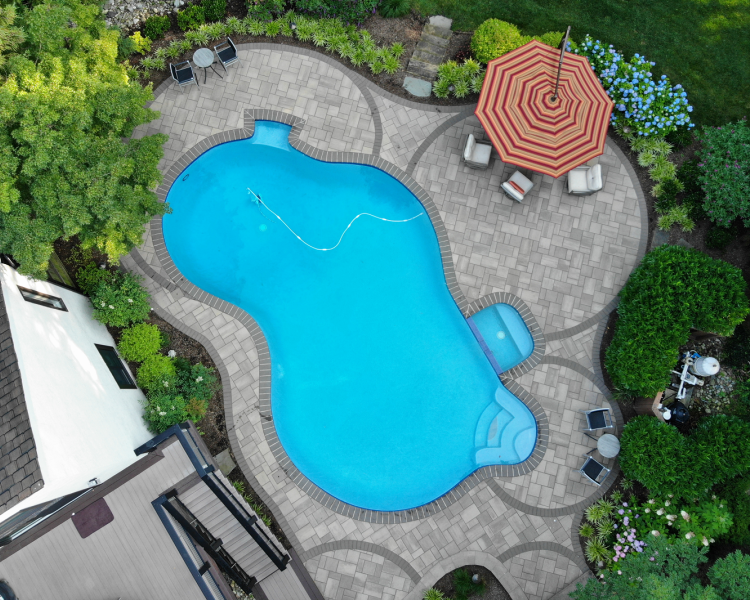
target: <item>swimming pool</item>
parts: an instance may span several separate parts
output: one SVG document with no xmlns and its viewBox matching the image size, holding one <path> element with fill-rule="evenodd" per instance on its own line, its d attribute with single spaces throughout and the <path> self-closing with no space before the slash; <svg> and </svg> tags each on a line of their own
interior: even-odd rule
<svg viewBox="0 0 750 600">
<path fill-rule="evenodd" d="M 502 386 L 446 287 L 436 234 L 421 204 L 400 182 L 380 170 L 364 165 L 318 162 L 288 145 L 289 126 L 258 120 L 253 138 L 215 146 L 189 165 L 172 186 L 167 199 L 174 211 L 162 219 L 166 245 L 177 267 L 195 285 L 248 311 L 262 328 L 271 352 L 272 412 L 277 433 L 287 455 L 307 478 L 336 498 L 353 505 L 374 510 L 399 510 L 420 506 L 441 496 L 480 466 L 524 461 L 531 453 L 537 438 L 522 440 L 517 431 L 490 414 L 498 407 L 511 418 L 534 423 L 530 410 Z M 477 460 L 478 450 L 503 446 L 514 452 L 492 451 L 497 455 Z M 388 222 L 365 216 L 351 222 L 361 212 L 398 222 Z M 248 188 L 261 197 L 262 203 L 254 202 Z M 241 352 L 224 360 L 244 360 Z"/>
</svg>

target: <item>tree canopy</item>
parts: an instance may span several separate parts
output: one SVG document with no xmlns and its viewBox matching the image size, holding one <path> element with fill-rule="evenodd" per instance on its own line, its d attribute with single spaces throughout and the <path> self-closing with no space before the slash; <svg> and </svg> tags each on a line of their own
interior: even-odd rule
<svg viewBox="0 0 750 600">
<path fill-rule="evenodd" d="M 151 190 L 162 180 L 157 167 L 166 137 L 160 134 L 126 141 L 137 126 L 157 118 L 159 114 L 143 106 L 153 98 L 151 89 L 129 80 L 125 66 L 116 62 L 119 31 L 106 29 L 98 3 L 87 0 L 51 0 L 23 10 L 14 24 L 6 12 L 0 13 L 0 53 L 4 58 L 0 83 L 0 252 L 12 254 L 26 274 L 44 279 L 55 239 L 78 236 L 84 247 L 96 246 L 114 260 L 141 242 L 145 224 L 154 216 L 167 210 Z"/>
</svg>

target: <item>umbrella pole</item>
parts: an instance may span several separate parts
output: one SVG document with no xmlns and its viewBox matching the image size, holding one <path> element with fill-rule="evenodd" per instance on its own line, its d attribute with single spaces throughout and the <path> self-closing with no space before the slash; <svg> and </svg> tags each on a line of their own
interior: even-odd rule
<svg viewBox="0 0 750 600">
<path fill-rule="evenodd" d="M 556 102 L 558 98 L 558 91 L 559 83 L 564 56 L 567 46 L 571 26 L 568 26 L 565 36 L 563 40 L 562 45 L 558 67 L 555 85 L 554 92 L 551 98 L 552 102 Z"/>
</svg>

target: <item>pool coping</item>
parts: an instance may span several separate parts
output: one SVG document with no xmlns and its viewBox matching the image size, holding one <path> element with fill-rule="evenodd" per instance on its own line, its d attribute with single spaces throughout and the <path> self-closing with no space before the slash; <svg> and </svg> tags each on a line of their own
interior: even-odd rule
<svg viewBox="0 0 750 600">
<path fill-rule="evenodd" d="M 250 138 L 254 133 L 256 120 L 271 120 L 290 125 L 289 143 L 292 147 L 314 159 L 326 162 L 342 162 L 372 166 L 385 172 L 400 181 L 422 204 L 430 219 L 438 241 L 446 284 L 456 305 L 465 317 L 477 312 L 488 298 L 503 297 L 521 313 L 534 338 L 535 349 L 531 356 L 501 377 L 502 384 L 529 408 L 537 423 L 537 441 L 531 455 L 523 462 L 513 465 L 495 465 L 480 467 L 440 497 L 426 504 L 406 510 L 380 511 L 357 507 L 333 497 L 308 479 L 294 464 L 287 454 L 277 435 L 271 407 L 271 358 L 267 341 L 260 327 L 250 314 L 239 307 L 212 295 L 192 283 L 179 271 L 168 252 L 164 238 L 162 216 L 155 217 L 150 224 L 154 250 L 169 279 L 190 297 L 234 318 L 245 326 L 256 345 L 259 364 L 259 412 L 265 438 L 279 466 L 302 492 L 334 512 L 357 520 L 381 524 L 402 523 L 422 519 L 437 514 L 460 499 L 482 481 L 495 477 L 517 477 L 531 472 L 542 462 L 549 440 L 549 421 L 544 409 L 536 399 L 513 380 L 512 373 L 518 368 L 517 376 L 526 372 L 541 361 L 545 347 L 543 334 L 531 312 L 522 300 L 511 294 L 491 294 L 469 304 L 458 284 L 447 231 L 437 208 L 430 196 L 412 177 L 395 165 L 377 156 L 354 152 L 333 152 L 321 150 L 301 140 L 300 135 L 306 123 L 301 117 L 270 109 L 244 109 L 244 128 L 227 130 L 205 138 L 182 155 L 173 163 L 156 191 L 159 201 L 164 203 L 172 185 L 178 177 L 194 160 L 213 147 L 227 142 Z M 538 351 L 537 339 L 541 344 L 541 355 Z"/>
</svg>

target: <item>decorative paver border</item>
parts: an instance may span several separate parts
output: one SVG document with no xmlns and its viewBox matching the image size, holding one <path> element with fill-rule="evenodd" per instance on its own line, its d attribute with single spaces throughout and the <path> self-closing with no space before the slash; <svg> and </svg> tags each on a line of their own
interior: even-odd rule
<svg viewBox="0 0 750 600">
<path fill-rule="evenodd" d="M 341 541 L 330 542 L 313 547 L 302 553 L 301 557 L 304 562 L 326 552 L 334 552 L 338 550 L 353 550 L 369 552 L 383 557 L 397 566 L 416 584 L 420 579 L 420 575 L 410 564 L 410 563 L 394 552 L 376 544 L 369 542 L 354 540 L 339 540 Z"/>
<path fill-rule="evenodd" d="M 506 292 L 495 292 L 484 296 L 470 303 L 465 314 L 466 318 L 478 312 L 495 304 L 502 303 L 509 304 L 518 311 L 530 332 L 534 343 L 534 349 L 529 357 L 514 367 L 502 373 L 501 378 L 503 382 L 519 377 L 528 372 L 541 362 L 546 350 L 546 341 L 542 330 L 531 311 L 523 300 L 513 294 Z"/>
<path fill-rule="evenodd" d="M 504 381 L 504 386 L 530 409 L 537 422 L 537 442 L 529 458 L 517 465 L 496 465 L 481 467 L 439 498 L 423 506 L 401 511 L 375 511 L 356 507 L 335 498 L 317 486 L 298 470 L 286 453 L 278 437 L 273 419 L 271 403 L 271 358 L 267 341 L 259 325 L 250 315 L 239 307 L 214 296 L 191 283 L 179 270 L 173 262 L 165 244 L 162 217 L 156 217 L 151 222 L 152 241 L 156 255 L 170 280 L 188 296 L 238 320 L 246 327 L 256 346 L 259 364 L 259 411 L 266 440 L 280 467 L 300 489 L 314 500 L 337 513 L 361 521 L 391 524 L 423 519 L 440 512 L 461 498 L 483 480 L 492 477 L 513 477 L 529 473 L 539 465 L 545 454 L 549 440 L 549 421 L 543 408 L 535 398 L 512 380 Z M 189 150 L 172 165 L 155 194 L 164 203 L 171 186 L 181 173 L 198 157 L 212 147 L 231 141 L 250 138 L 254 132 L 256 120 L 273 120 L 290 125 L 289 143 L 294 148 L 317 160 L 328 162 L 345 162 L 372 166 L 384 171 L 401 182 L 419 200 L 430 218 L 438 240 L 446 283 L 455 302 L 464 315 L 470 307 L 458 284 L 446 228 L 433 201 L 428 194 L 415 180 L 391 163 L 379 157 L 360 153 L 323 151 L 299 139 L 305 120 L 287 113 L 268 109 L 246 109 L 244 113 L 244 127 L 219 133 L 208 137 Z"/>
<path fill-rule="evenodd" d="M 555 552 L 567 558 L 573 562 L 584 572 L 589 569 L 581 554 L 556 542 L 542 541 L 532 541 L 512 547 L 499 556 L 498 560 L 504 562 L 522 553 L 535 551 L 546 550 Z"/>
</svg>

